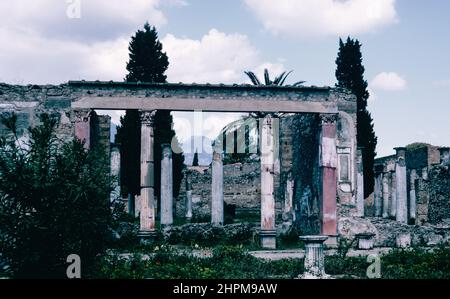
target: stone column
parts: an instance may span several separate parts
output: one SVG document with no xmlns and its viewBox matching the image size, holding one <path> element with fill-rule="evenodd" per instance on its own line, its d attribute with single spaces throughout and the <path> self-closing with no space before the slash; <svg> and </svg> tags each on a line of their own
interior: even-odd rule
<svg viewBox="0 0 450 299">
<path fill-rule="evenodd" d="M 449 165 L 450 163 L 450 147 L 441 147 L 439 148 L 440 156 L 440 164 L 443 165 Z"/>
<path fill-rule="evenodd" d="M 275 212 L 274 185 L 274 141 L 273 120 L 271 115 L 267 115 L 264 119 L 260 120 L 261 124 L 260 138 L 261 138 L 260 148 L 261 154 L 261 227 L 260 236 L 261 246 L 264 248 L 276 248 Z"/>
<path fill-rule="evenodd" d="M 84 142 L 84 148 L 86 149 L 90 149 L 91 133 L 90 118 L 91 114 L 91 110 L 87 109 L 83 109 L 85 110 L 75 110 L 74 113 L 74 119 L 75 137 L 82 142 Z"/>
<path fill-rule="evenodd" d="M 224 221 L 224 205 L 223 182 L 223 152 L 221 147 L 220 149 L 221 144 L 216 146 L 214 146 L 212 164 L 212 189 L 211 214 L 211 221 L 213 225 L 223 225 Z"/>
<path fill-rule="evenodd" d="M 185 202 L 186 209 L 186 214 L 185 216 L 188 221 L 191 221 L 193 215 L 192 212 L 192 192 L 191 175 L 190 171 L 186 171 L 185 175 L 186 185 L 186 204 Z"/>
<path fill-rule="evenodd" d="M 396 174 L 395 170 L 390 172 L 390 217 L 396 218 L 397 207 L 396 209 L 397 202 L 397 198 L 396 189 L 397 188 L 396 183 Z"/>
<path fill-rule="evenodd" d="M 359 147 L 358 145 L 357 152 L 356 160 L 357 168 L 357 192 L 356 201 L 357 211 L 356 216 L 360 217 L 364 217 L 364 184 L 363 163 L 363 156 L 364 147 Z"/>
<path fill-rule="evenodd" d="M 323 244 L 328 237 L 326 236 L 301 236 L 299 239 L 305 243 L 305 248 L 304 271 L 303 275 L 300 275 L 299 278 L 306 279 L 314 279 L 327 278 L 330 276 L 325 273 L 324 252 Z"/>
<path fill-rule="evenodd" d="M 286 179 L 285 195 L 285 199 L 284 204 L 283 213 L 286 217 L 286 218 L 290 220 L 294 220 L 295 214 L 293 211 L 293 205 L 294 185 L 294 181 L 292 177 L 292 173 L 290 171 Z"/>
<path fill-rule="evenodd" d="M 389 185 L 390 177 L 389 179 L 390 173 L 388 172 L 384 172 L 382 176 L 383 176 L 382 180 L 383 198 L 383 208 L 382 217 L 384 218 L 388 218 L 389 216 L 389 196 L 390 192 L 389 188 L 390 184 Z"/>
<path fill-rule="evenodd" d="M 154 123 L 155 111 L 140 111 L 141 129 L 141 151 L 140 158 L 141 162 L 140 169 L 140 183 L 141 187 L 140 194 L 140 227 L 139 236 L 144 243 L 148 240 L 153 238 L 155 234 L 155 209 L 154 186 L 154 134 Z"/>
<path fill-rule="evenodd" d="M 382 216 L 383 196 L 383 165 L 375 165 L 375 179 L 374 190 L 375 210 L 375 217 L 380 217 Z"/>
<path fill-rule="evenodd" d="M 169 226 L 173 224 L 173 186 L 172 163 L 172 152 L 171 145 L 167 143 L 163 143 L 161 146 L 162 159 L 161 162 L 161 186 L 160 190 L 161 202 L 161 226 Z"/>
<path fill-rule="evenodd" d="M 336 175 L 337 161 L 336 138 L 337 134 L 336 125 L 337 115 L 333 114 L 325 114 L 321 116 L 321 128 L 319 154 L 320 176 L 320 188 L 319 192 L 320 208 L 321 230 L 321 235 L 328 236 L 327 243 L 330 244 L 337 244 L 337 180 Z"/>
<path fill-rule="evenodd" d="M 406 155 L 406 148 L 401 147 L 395 148 L 397 155 L 396 160 L 396 188 L 396 219 L 398 222 L 407 223 L 408 221 L 407 195 L 407 184 L 406 161 L 405 162 Z"/>
<path fill-rule="evenodd" d="M 409 218 L 415 221 L 416 217 L 416 188 L 415 183 L 417 178 L 417 174 L 416 169 L 411 169 L 410 174 L 410 182 L 409 201 L 410 202 L 409 209 Z"/>
</svg>

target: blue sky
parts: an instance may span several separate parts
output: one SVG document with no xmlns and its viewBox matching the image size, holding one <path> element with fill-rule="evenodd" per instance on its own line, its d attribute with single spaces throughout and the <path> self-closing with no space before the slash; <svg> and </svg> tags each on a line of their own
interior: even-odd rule
<svg viewBox="0 0 450 299">
<path fill-rule="evenodd" d="M 171 64 L 168 71 L 168 81 L 242 83 L 246 80 L 242 70 L 252 70 L 260 74 L 265 66 L 275 75 L 284 70 L 294 70 L 290 81 L 306 80 L 308 85 L 334 85 L 335 60 L 338 48 L 338 38 L 350 34 L 361 41 L 367 81 L 372 95 L 368 106 L 374 118 L 376 132 L 379 138 L 378 151 L 380 155 L 392 154 L 393 147 L 417 141 L 429 142 L 438 145 L 450 145 L 450 33 L 450 1 L 440 0 L 425 1 L 419 0 L 282 0 L 278 1 L 262 0 L 137 0 L 131 1 L 107 0 L 88 1 L 38 0 L 33 2 L 22 0 L 5 0 L 0 5 L 0 16 L 3 20 L 0 26 L 0 81 L 19 84 L 38 83 L 61 83 L 71 79 L 102 80 L 121 80 L 126 73 L 127 45 L 130 35 L 147 20 L 156 26 Z M 207 114 L 204 118 L 207 135 L 213 135 L 222 125 L 236 117 L 228 114 L 225 118 Z M 176 128 L 182 130 L 185 121 L 191 117 L 180 113 L 176 118 Z M 70 5 L 79 5 L 79 14 L 71 17 L 66 13 Z M 179 131 L 183 139 L 187 133 Z M 117 121 L 118 115 L 113 115 L 113 120 Z"/>
</svg>

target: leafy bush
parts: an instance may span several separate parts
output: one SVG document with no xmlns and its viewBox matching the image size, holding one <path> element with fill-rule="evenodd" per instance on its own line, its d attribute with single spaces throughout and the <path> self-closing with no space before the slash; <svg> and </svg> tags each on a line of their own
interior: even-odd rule
<svg viewBox="0 0 450 299">
<path fill-rule="evenodd" d="M 1 120 L 11 133 L 0 138 L 0 246 L 3 258 L 9 266 L 13 277 L 35 277 L 39 278 L 54 277 L 65 277 L 67 264 L 66 259 L 69 254 L 78 254 L 81 258 L 82 273 L 89 272 L 96 256 L 104 251 L 110 239 L 110 228 L 113 221 L 114 210 L 109 199 L 112 188 L 112 179 L 109 172 L 109 163 L 106 159 L 103 149 L 99 147 L 86 151 L 82 143 L 76 140 L 64 144 L 58 141 L 54 133 L 57 121 L 46 114 L 41 114 L 39 126 L 28 129 L 29 141 L 25 143 L 20 141 L 17 134 L 16 125 L 17 118 L 14 114 Z"/>
<path fill-rule="evenodd" d="M 168 279 L 259 279 L 274 277 L 292 278 L 303 272 L 303 263 L 301 259 L 290 259 L 275 261 L 264 261 L 250 255 L 240 246 L 218 246 L 213 251 L 212 257 L 202 258 L 184 254 L 179 255 L 174 253 L 170 246 L 163 250 L 159 247 L 155 254 L 146 259 L 141 255 L 134 255 L 128 258 L 122 257 L 116 254 L 104 257 L 100 262 L 98 269 L 97 277 L 104 278 L 145 278 Z"/>
</svg>

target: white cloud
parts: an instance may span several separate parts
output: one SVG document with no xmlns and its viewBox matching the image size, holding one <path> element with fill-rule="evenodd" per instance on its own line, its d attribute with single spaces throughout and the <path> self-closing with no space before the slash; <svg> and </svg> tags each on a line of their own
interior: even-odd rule
<svg viewBox="0 0 450 299">
<path fill-rule="evenodd" d="M 245 0 L 245 2 L 250 9 L 263 24 L 265 28 L 274 33 L 284 33 L 292 35 L 304 36 L 327 35 L 348 35 L 359 34 L 373 31 L 385 26 L 398 22 L 395 6 L 395 0 L 281 0 L 277 1 L 269 0 Z"/>
<path fill-rule="evenodd" d="M 131 35 L 147 21 L 152 25 L 161 26 L 167 22 L 166 17 L 158 8 L 162 4 L 160 0 L 138 0 L 126 2 L 119 0 L 100 0 L 96 1 L 78 0 L 67 1 L 63 0 L 38 0 L 34 1 L 18 0 L 0 1 L 0 55 L 0 82 L 23 84 L 32 83 L 36 84 L 57 83 L 80 79 L 91 80 L 123 80 L 126 72 L 126 62 L 128 58 L 128 43 Z M 68 8 L 76 3 L 80 3 L 80 18 L 69 18 L 67 12 Z M 187 5 L 185 1 L 173 0 L 171 5 Z M 168 1 L 163 3 L 168 6 Z"/>
<path fill-rule="evenodd" d="M 405 79 L 403 78 L 398 74 L 394 72 L 383 72 L 379 74 L 375 76 L 375 77 L 370 83 L 371 88 L 380 90 L 391 91 L 398 91 L 405 90 L 407 87 L 407 83 Z"/>
<path fill-rule="evenodd" d="M 258 71 L 266 66 L 274 74 L 278 74 L 279 71 L 285 69 L 281 63 L 271 63 L 263 61 L 259 52 L 250 42 L 247 36 L 238 33 L 228 34 L 219 31 L 215 29 L 212 29 L 199 40 L 184 38 L 178 38 L 171 34 L 166 35 L 161 41 L 163 45 L 163 50 L 166 51 L 169 58 L 169 68 L 167 72 L 169 82 L 204 83 L 240 83 L 247 82 L 244 71 L 249 70 Z"/>
<path fill-rule="evenodd" d="M 128 57 L 128 39 L 120 38 L 110 41 L 91 43 L 85 43 L 74 41 L 63 41 L 55 39 L 51 39 L 17 31 L 10 31 L 0 28 L 0 46 L 1 51 L 0 60 L 0 81 L 14 83 L 27 84 L 31 83 L 35 84 L 60 83 L 70 80 L 84 79 L 89 80 L 122 80 L 126 72 L 125 68 Z"/>
<path fill-rule="evenodd" d="M 0 28 L 6 28 L 29 32 L 45 38 L 53 38 L 69 40 L 91 41 L 102 41 L 114 39 L 132 33 L 146 21 L 155 26 L 162 26 L 167 22 L 166 17 L 158 8 L 161 0 L 135 0 L 131 1 L 115 0 L 98 0 L 94 1 L 82 0 L 73 0 L 69 1 L 61 0 L 7 0 L 0 2 Z M 70 18 L 73 5 L 79 5 L 80 18 Z"/>
</svg>

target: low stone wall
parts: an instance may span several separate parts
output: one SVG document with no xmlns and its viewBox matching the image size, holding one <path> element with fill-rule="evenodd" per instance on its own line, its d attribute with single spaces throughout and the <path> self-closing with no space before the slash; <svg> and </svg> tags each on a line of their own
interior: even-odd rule
<svg viewBox="0 0 450 299">
<path fill-rule="evenodd" d="M 338 224 L 338 229 L 341 238 L 353 240 L 358 233 L 375 233 L 374 242 L 374 247 L 386 247 L 433 246 L 437 246 L 443 244 L 450 245 L 450 223 L 443 222 L 437 225 L 428 224 L 421 226 L 403 224 L 393 220 L 374 217 L 367 218 L 347 217 L 340 217 Z"/>
<path fill-rule="evenodd" d="M 224 200 L 227 205 L 235 205 L 237 213 L 242 212 L 242 213 L 259 214 L 260 208 L 260 164 L 258 160 L 250 163 L 240 163 L 224 165 Z M 210 167 L 190 167 L 190 173 L 192 188 L 192 205 L 194 218 L 207 219 L 211 216 L 211 182 L 212 180 Z M 176 202 L 176 215 L 181 218 L 185 216 L 186 176 L 182 182 L 179 195 Z"/>
</svg>

